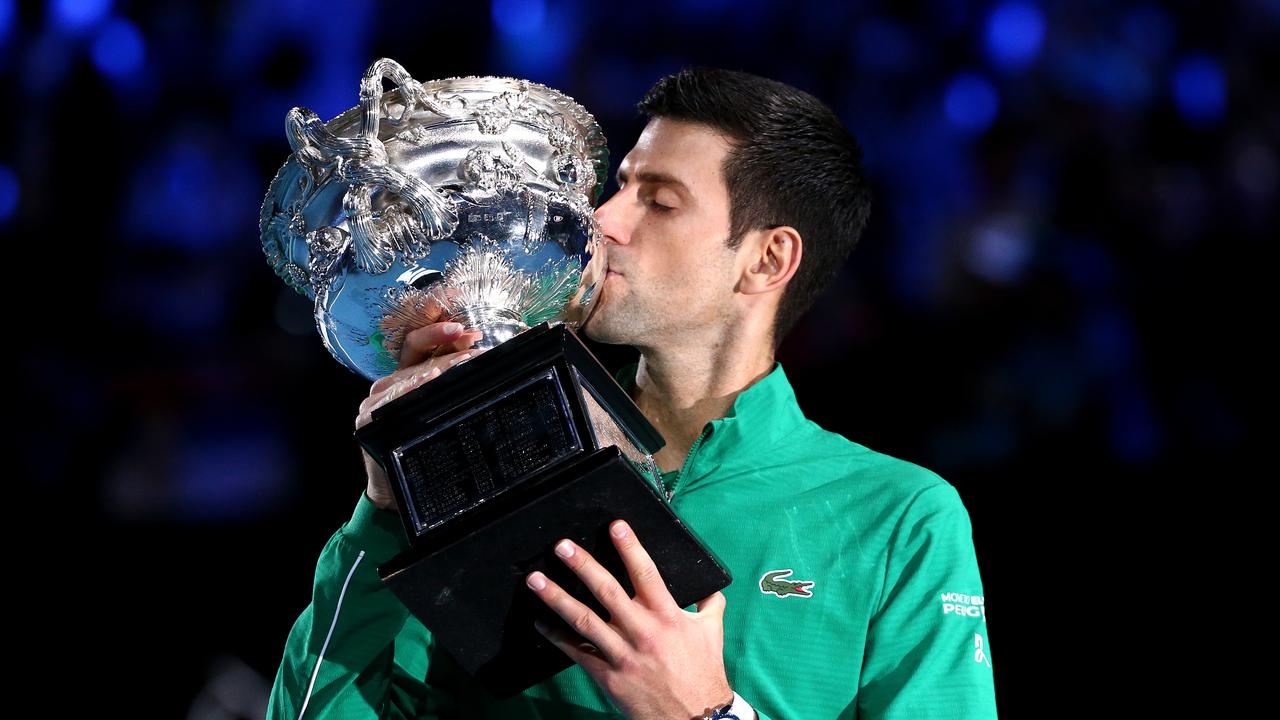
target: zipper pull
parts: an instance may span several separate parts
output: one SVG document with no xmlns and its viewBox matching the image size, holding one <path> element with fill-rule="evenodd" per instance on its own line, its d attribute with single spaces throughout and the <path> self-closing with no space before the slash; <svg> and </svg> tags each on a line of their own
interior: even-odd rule
<svg viewBox="0 0 1280 720">
<path fill-rule="evenodd" d="M 677 487 L 688 474 L 696 452 L 705 439 L 708 437 L 711 424 L 707 423 L 700 434 L 691 447 L 681 468 L 675 482 L 667 494 L 669 504 Z"/>
<path fill-rule="evenodd" d="M 662 474 L 651 454 L 645 454 L 643 462 L 639 464 L 643 467 L 644 473 L 660 496 L 669 504 L 673 493 L 667 490 L 662 480 Z"/>
</svg>

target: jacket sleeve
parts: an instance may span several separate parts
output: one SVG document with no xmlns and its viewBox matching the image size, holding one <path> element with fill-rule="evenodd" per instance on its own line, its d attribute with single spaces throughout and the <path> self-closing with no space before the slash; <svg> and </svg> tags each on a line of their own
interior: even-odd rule
<svg viewBox="0 0 1280 720">
<path fill-rule="evenodd" d="M 989 720 L 996 717 L 992 661 L 987 635 L 985 606 L 969 516 L 955 488 L 945 481 L 920 490 L 907 505 L 893 533 L 887 556 L 884 588 L 880 604 L 869 625 L 859 689 L 856 698 L 858 718 L 900 720 L 940 717 Z"/>
<path fill-rule="evenodd" d="M 312 601 L 295 623 L 287 639 L 282 660 L 271 691 L 267 715 L 269 719 L 327 718 L 437 718 L 452 712 L 453 700 L 448 690 L 449 680 L 427 664 L 432 648 L 431 636 L 382 582 L 376 569 L 408 546 L 399 518 L 393 512 L 378 509 L 363 493 L 352 517 L 327 543 L 317 564 Z"/>
</svg>

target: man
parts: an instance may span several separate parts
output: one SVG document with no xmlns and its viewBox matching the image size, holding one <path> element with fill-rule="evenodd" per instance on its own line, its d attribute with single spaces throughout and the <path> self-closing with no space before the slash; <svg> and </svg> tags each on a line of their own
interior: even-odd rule
<svg viewBox="0 0 1280 720">
<path fill-rule="evenodd" d="M 651 120 L 618 169 L 618 191 L 595 212 L 605 238 L 609 271 L 584 330 L 592 339 L 638 347 L 640 362 L 619 372 L 618 379 L 668 443 L 655 458 L 675 510 L 724 561 L 736 580 L 689 611 L 676 607 L 642 545 L 623 521 L 609 527 L 637 592 L 633 599 L 583 550 L 565 540 L 556 550 L 611 613 L 607 623 L 536 572 L 528 586 L 578 633 L 540 629 L 578 664 L 509 701 L 495 701 L 464 676 L 379 580 L 375 568 L 407 546 L 384 475 L 366 455 L 370 483 L 351 520 L 328 542 L 318 567 L 313 601 L 292 629 L 272 695 L 270 716 L 412 717 L 649 718 L 993 718 L 996 714 L 982 590 L 967 513 L 954 487 L 927 469 L 860 446 L 805 419 L 774 353 L 779 342 L 838 269 L 864 228 L 870 203 L 856 142 L 826 105 L 787 85 L 743 73 L 690 68 L 660 80 L 638 106 Z M 375 408 L 471 356 L 474 336 L 443 322 L 410 333 L 398 372 L 375 383 L 356 423 L 361 427 Z"/>
</svg>

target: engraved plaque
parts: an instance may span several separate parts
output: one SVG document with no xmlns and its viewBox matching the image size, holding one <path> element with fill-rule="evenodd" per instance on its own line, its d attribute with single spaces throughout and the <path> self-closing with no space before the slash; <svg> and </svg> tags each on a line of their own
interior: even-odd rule
<svg viewBox="0 0 1280 720">
<path fill-rule="evenodd" d="M 444 423 L 392 452 L 393 460 L 401 471 L 396 475 L 409 502 L 410 522 L 418 535 L 495 496 L 520 481 L 583 449 L 572 422 L 565 392 L 555 367 L 540 374 Z"/>
</svg>

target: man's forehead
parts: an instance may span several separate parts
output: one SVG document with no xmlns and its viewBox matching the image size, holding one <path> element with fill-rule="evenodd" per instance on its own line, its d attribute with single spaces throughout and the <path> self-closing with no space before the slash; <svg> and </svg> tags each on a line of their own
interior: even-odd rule
<svg viewBox="0 0 1280 720">
<path fill-rule="evenodd" d="M 719 177 L 724 157 L 731 147 L 722 134 L 705 125 L 665 118 L 654 118 L 646 126 L 633 148 L 620 162 L 618 176 L 646 178 L 656 182 L 671 181 L 687 185 L 704 182 Z"/>
</svg>

